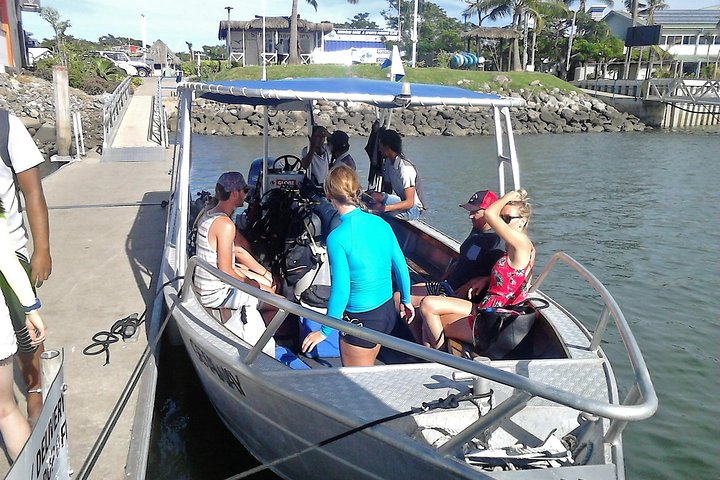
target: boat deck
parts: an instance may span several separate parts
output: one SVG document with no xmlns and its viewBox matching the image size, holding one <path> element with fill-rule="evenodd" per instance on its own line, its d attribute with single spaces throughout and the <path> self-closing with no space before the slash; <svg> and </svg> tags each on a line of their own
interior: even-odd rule
<svg viewBox="0 0 720 480">
<path fill-rule="evenodd" d="M 283 395 L 301 397 L 303 401 L 322 405 L 328 414 L 340 419 L 352 418 L 357 425 L 407 410 L 452 394 L 468 392 L 471 381 L 457 381 L 451 378 L 456 369 L 432 363 L 420 363 L 400 365 L 380 365 L 364 368 L 315 368 L 307 370 L 294 370 L 262 354 L 250 368 L 260 374 Z M 607 387 L 607 364 L 604 359 L 582 347 L 576 349 L 582 354 L 565 359 L 519 360 L 493 361 L 492 366 L 550 385 L 574 394 L 600 401 L 608 401 L 613 394 Z M 547 437 L 554 428 L 561 427 L 557 435 L 562 436 L 577 426 L 576 419 L 579 412 L 540 398 L 534 398 L 529 402 L 528 407 L 500 426 L 501 431 L 496 437 L 496 442 L 512 444 L 519 440 L 529 445 Z M 199 349 L 220 350 L 229 364 L 245 369 L 241 364 L 247 346 L 205 312 L 194 298 L 180 307 L 180 312 L 192 330 Z M 415 435 L 417 428 L 433 428 L 433 413 L 424 413 L 409 421 L 403 420 L 400 428 L 409 435 Z M 477 418 L 477 406 L 467 401 L 456 409 L 457 428 L 461 429 Z M 495 393 L 496 405 L 514 394 L 514 389 L 491 381 L 489 386 Z M 443 428 L 447 428 L 447 419 L 443 418 Z M 567 326 L 577 328 L 572 321 Z"/>
</svg>

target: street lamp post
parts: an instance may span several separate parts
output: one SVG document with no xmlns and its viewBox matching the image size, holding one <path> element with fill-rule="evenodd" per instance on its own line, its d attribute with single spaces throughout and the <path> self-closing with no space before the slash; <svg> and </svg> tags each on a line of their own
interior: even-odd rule
<svg viewBox="0 0 720 480">
<path fill-rule="evenodd" d="M 414 20 L 413 27 L 412 44 L 413 42 L 412 51 L 412 68 L 416 68 L 417 45 L 418 37 L 417 39 L 418 33 L 418 0 L 414 0 Z"/>
<path fill-rule="evenodd" d="M 262 51 L 262 79 L 263 81 L 267 80 L 266 63 L 265 59 L 266 49 L 266 0 L 263 0 L 262 5 L 262 44 L 263 42 Z M 267 155 L 264 156 L 267 158 Z"/>
<path fill-rule="evenodd" d="M 227 39 L 228 63 L 228 67 L 231 67 L 232 61 L 232 41 L 231 36 L 230 17 L 230 13 L 233 8 L 232 6 L 228 6 L 224 8 L 227 10 L 228 17 L 227 32 Z"/>
<path fill-rule="evenodd" d="M 141 14 L 140 17 L 141 35 L 143 58 L 143 62 L 146 58 L 146 18 L 144 14 Z"/>
</svg>

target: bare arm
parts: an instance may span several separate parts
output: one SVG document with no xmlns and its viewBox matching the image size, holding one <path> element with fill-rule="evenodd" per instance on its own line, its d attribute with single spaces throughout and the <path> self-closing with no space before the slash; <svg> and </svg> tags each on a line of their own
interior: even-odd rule
<svg viewBox="0 0 720 480">
<path fill-rule="evenodd" d="M 513 228 L 504 222 L 500 217 L 500 213 L 505 205 L 513 201 L 518 201 L 521 197 L 518 191 L 510 191 L 492 204 L 485 211 L 485 218 L 487 222 L 506 243 L 509 259 L 511 266 L 526 265 L 531 254 L 532 243 L 526 234 Z M 516 257 L 524 257 L 519 259 Z"/>
<path fill-rule="evenodd" d="M 407 210 L 411 208 L 415 205 L 415 187 L 409 187 L 404 189 L 404 193 L 405 199 L 397 203 L 393 204 L 388 204 L 384 205 L 384 209 L 382 211 L 388 212 L 400 210 Z"/>
<path fill-rule="evenodd" d="M 217 260 L 218 269 L 223 272 L 249 284 L 253 285 L 259 288 L 258 282 L 250 279 L 240 271 L 234 268 L 235 254 L 233 250 L 233 240 L 235 237 L 235 225 L 228 217 L 222 217 L 215 220 L 210 228 L 209 235 L 212 244 L 213 238 L 216 244 Z"/>
<path fill-rule="evenodd" d="M 18 185 L 23 194 L 27 211 L 28 220 L 33 242 L 33 251 L 30 262 L 31 270 L 31 282 L 39 288 L 52 272 L 52 261 L 50 253 L 49 236 L 49 226 L 47 205 L 42 187 L 39 168 L 34 167 L 17 174 Z"/>
<path fill-rule="evenodd" d="M 308 169 L 311 164 L 314 154 L 322 154 L 322 145 L 324 141 L 324 138 L 320 136 L 311 136 L 309 139 L 309 144 L 306 153 L 301 160 L 303 168 Z"/>
</svg>

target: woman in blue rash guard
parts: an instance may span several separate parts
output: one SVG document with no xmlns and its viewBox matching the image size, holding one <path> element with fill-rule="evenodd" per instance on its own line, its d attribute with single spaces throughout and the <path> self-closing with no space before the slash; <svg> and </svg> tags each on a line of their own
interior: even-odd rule
<svg viewBox="0 0 720 480">
<path fill-rule="evenodd" d="M 381 217 L 360 210 L 360 183 L 355 171 L 343 164 L 331 170 L 324 183 L 326 197 L 339 212 L 341 223 L 328 235 L 327 244 L 332 282 L 327 314 L 334 318 L 341 318 L 361 326 L 385 333 L 391 332 L 399 315 L 392 299 L 393 291 L 392 279 L 394 275 L 401 297 L 401 316 L 410 324 L 415 314 L 410 302 L 410 280 L 406 261 L 391 227 Z M 340 335 L 340 352 L 343 366 L 370 366 L 374 364 L 381 345 L 349 335 Z M 320 330 L 309 333 L 302 342 L 302 352 L 308 352 L 325 339 L 332 329 L 323 325 Z"/>
</svg>

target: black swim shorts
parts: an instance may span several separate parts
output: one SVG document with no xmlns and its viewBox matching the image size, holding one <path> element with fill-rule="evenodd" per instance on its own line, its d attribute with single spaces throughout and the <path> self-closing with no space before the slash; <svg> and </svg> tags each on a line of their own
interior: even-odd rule
<svg viewBox="0 0 720 480">
<path fill-rule="evenodd" d="M 392 298 L 377 308 L 364 312 L 359 313 L 355 312 L 345 312 L 343 319 L 356 325 L 361 326 L 384 333 L 391 333 L 399 316 Z M 344 333 L 346 332 L 340 332 L 343 340 L 352 345 L 367 348 L 373 348 L 378 344 Z"/>
</svg>

